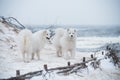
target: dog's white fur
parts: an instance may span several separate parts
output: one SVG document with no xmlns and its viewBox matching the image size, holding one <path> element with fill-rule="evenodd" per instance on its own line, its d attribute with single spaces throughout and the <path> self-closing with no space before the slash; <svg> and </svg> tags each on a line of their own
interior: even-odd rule
<svg viewBox="0 0 120 80">
<path fill-rule="evenodd" d="M 19 43 L 18 45 L 20 50 L 20 53 L 22 53 L 24 62 L 29 62 L 31 60 L 32 48 L 32 32 L 30 30 L 26 29 L 25 29 L 20 32 L 18 38 L 19 36 L 18 42 L 19 40 L 18 44 Z"/>
<path fill-rule="evenodd" d="M 32 43 L 33 47 L 32 59 L 34 59 L 34 55 L 36 54 L 39 61 L 40 57 L 40 51 L 44 48 L 45 44 L 47 41 L 47 39 L 45 38 L 49 37 L 49 35 L 47 31 L 48 30 L 42 30 L 35 32 L 33 35 L 33 45 Z"/>
<path fill-rule="evenodd" d="M 76 40 L 76 30 L 72 28 L 68 29 L 67 29 L 64 34 L 62 38 L 60 40 L 60 44 L 62 49 L 62 53 L 65 59 L 74 58 L 75 56 Z M 70 57 L 67 55 L 70 54 Z"/>
<path fill-rule="evenodd" d="M 60 43 L 60 39 L 64 34 L 65 30 L 62 28 L 58 28 L 55 30 L 55 34 L 53 40 L 53 44 L 56 49 L 56 52 L 58 57 L 62 56 L 62 52 Z"/>
</svg>

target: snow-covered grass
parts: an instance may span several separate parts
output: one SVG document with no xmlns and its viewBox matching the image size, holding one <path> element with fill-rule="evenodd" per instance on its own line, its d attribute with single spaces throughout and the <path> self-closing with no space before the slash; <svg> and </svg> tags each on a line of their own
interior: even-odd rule
<svg viewBox="0 0 120 80">
<path fill-rule="evenodd" d="M 12 32 L 12 28 L 5 27 L 5 25 L 1 23 L 0 24 L 0 28 L 4 33 L 4 34 L 0 32 L 0 79 L 3 78 L 7 78 L 11 77 L 16 76 L 16 70 L 20 70 L 21 74 L 25 74 L 26 73 L 35 71 L 39 70 L 43 70 L 43 65 L 46 64 L 48 65 L 48 68 L 51 68 L 59 66 L 66 66 L 68 61 L 72 62 L 70 63 L 72 64 L 82 62 L 82 58 L 85 57 L 88 59 L 89 59 L 90 55 L 94 53 L 92 52 L 84 52 L 76 51 L 76 54 L 75 59 L 65 60 L 65 59 L 61 57 L 57 57 L 55 49 L 49 44 L 47 44 L 45 48 L 41 51 L 40 58 L 42 59 L 38 60 L 37 59 L 37 58 L 29 63 L 24 63 L 22 59 L 22 54 L 20 54 L 16 45 L 17 37 L 16 39 L 17 35 L 13 30 Z M 98 69 L 94 70 L 90 65 L 88 68 L 88 70 L 82 70 L 80 74 L 79 72 L 79 76 L 75 74 L 71 74 L 66 76 L 60 75 L 58 75 L 54 73 L 52 73 L 51 77 L 46 76 L 51 80 L 65 80 L 63 79 L 70 80 L 119 80 L 120 78 L 120 72 L 118 68 L 114 67 L 114 65 L 109 61 L 111 60 L 107 59 L 101 61 L 101 66 L 100 66 L 102 70 Z M 107 43 L 114 42 L 120 42 L 120 37 L 85 37 L 81 37 L 77 39 L 77 48 L 94 48 L 99 47 Z M 39 76 L 31 78 L 31 80 L 40 80 L 44 78 L 42 76 Z M 12 45 L 16 47 L 11 47 Z M 97 53 L 101 53 L 101 50 L 100 52 Z M 99 58 L 99 55 L 98 56 Z"/>
</svg>

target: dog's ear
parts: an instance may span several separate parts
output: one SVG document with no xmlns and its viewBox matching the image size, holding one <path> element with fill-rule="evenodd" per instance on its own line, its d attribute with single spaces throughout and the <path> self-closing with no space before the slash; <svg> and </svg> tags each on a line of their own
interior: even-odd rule
<svg viewBox="0 0 120 80">
<path fill-rule="evenodd" d="M 76 28 L 75 30 L 74 28 L 74 32 L 77 32 Z"/>
<path fill-rule="evenodd" d="M 69 29 L 69 27 L 67 30 L 68 33 Z"/>
<path fill-rule="evenodd" d="M 47 32 L 47 30 L 45 30 L 44 29 L 43 34 L 46 34 Z"/>
</svg>

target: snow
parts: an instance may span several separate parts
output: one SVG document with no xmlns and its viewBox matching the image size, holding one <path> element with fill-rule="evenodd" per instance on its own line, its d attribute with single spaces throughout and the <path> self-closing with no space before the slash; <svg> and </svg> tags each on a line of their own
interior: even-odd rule
<svg viewBox="0 0 120 80">
<path fill-rule="evenodd" d="M 107 43 L 115 43 L 120 42 L 120 37 L 99 37 L 93 36 L 95 37 L 81 37 L 77 38 L 77 48 L 97 48 L 102 46 Z"/>
<path fill-rule="evenodd" d="M 93 52 L 84 52 L 76 51 L 76 54 L 75 59 L 65 60 L 65 59 L 61 57 L 57 57 L 55 49 L 49 44 L 46 44 L 46 46 L 41 52 L 40 56 L 40 60 L 36 60 L 38 59 L 36 58 L 29 63 L 24 63 L 22 59 L 22 54 L 19 53 L 18 48 L 16 43 L 17 39 L 17 33 L 15 33 L 11 27 L 5 27 L 5 25 L 1 23 L 0 24 L 0 28 L 3 32 L 4 30 L 4 34 L 0 32 L 0 79 L 4 78 L 8 78 L 11 77 L 16 76 L 16 70 L 20 70 L 20 73 L 23 74 L 30 72 L 41 70 L 43 70 L 43 65 L 46 64 L 48 65 L 48 68 L 53 68 L 59 66 L 66 66 L 68 61 L 72 62 L 70 63 L 72 64 L 82 62 L 82 58 L 85 57 L 88 59 L 89 59 L 91 54 L 93 54 Z M 99 69 L 99 68 L 95 70 L 88 64 L 89 65 L 88 70 L 86 69 L 82 70 L 81 73 L 77 74 L 72 74 L 64 76 L 62 75 L 57 75 L 55 72 L 51 73 L 51 77 L 50 78 L 48 74 L 46 77 L 47 79 L 52 80 L 65 80 L 63 79 L 72 80 L 116 80 L 120 79 L 120 73 L 119 69 L 114 66 L 110 61 L 109 59 L 106 59 L 101 61 L 101 66 L 100 66 L 102 70 Z M 120 42 L 120 37 L 81 37 L 77 39 L 77 48 L 94 48 L 99 47 L 107 43 L 114 42 Z M 43 76 L 38 76 L 31 78 L 31 80 L 39 80 L 43 79 Z M 100 58 L 104 57 L 104 55 L 99 55 L 101 54 L 97 55 Z M 97 53 L 101 53 L 103 51 L 101 51 Z M 12 48 L 11 47 L 11 46 L 16 46 Z"/>
</svg>

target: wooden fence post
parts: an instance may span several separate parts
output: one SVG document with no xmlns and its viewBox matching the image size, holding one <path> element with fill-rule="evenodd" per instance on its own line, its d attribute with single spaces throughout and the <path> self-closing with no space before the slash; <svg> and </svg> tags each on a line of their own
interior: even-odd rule
<svg viewBox="0 0 120 80">
<path fill-rule="evenodd" d="M 16 70 L 16 77 L 20 76 L 20 70 Z"/>
<path fill-rule="evenodd" d="M 102 55 L 104 55 L 104 52 L 102 50 Z"/>
<path fill-rule="evenodd" d="M 83 62 L 85 62 L 85 57 L 83 57 Z"/>
<path fill-rule="evenodd" d="M 48 71 L 47 64 L 45 64 L 44 67 L 45 71 Z"/>
<path fill-rule="evenodd" d="M 70 62 L 66 63 L 69 65 L 67 66 L 70 66 Z"/>
<path fill-rule="evenodd" d="M 91 54 L 91 58 L 93 58 L 93 54 Z"/>
</svg>

